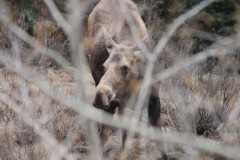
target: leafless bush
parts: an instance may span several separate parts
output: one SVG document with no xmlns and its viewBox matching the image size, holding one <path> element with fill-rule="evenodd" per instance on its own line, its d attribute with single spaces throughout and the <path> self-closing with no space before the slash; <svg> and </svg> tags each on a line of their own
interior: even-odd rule
<svg viewBox="0 0 240 160">
<path fill-rule="evenodd" d="M 66 3 L 68 7 L 64 16 L 52 0 L 45 0 L 43 6 L 37 5 L 41 2 L 34 1 L 40 12 L 45 10 L 53 16 L 49 19 L 43 16 L 35 22 L 32 28 L 32 36 L 28 33 L 29 26 L 14 5 L 0 1 L 0 101 L 0 159 L 107 159 L 236 159 L 240 157 L 239 151 L 240 143 L 240 83 L 239 72 L 240 68 L 239 53 L 240 44 L 239 19 L 240 15 L 237 10 L 235 34 L 225 37 L 219 36 L 193 27 L 197 25 L 190 18 L 199 19 L 208 16 L 198 12 L 215 2 L 213 0 L 205 0 L 187 12 L 182 14 L 167 26 L 158 20 L 153 19 L 158 16 L 153 12 L 147 12 L 146 8 L 154 8 L 153 1 L 143 1 L 141 8 L 150 32 L 158 43 L 148 60 L 145 79 L 143 81 L 136 106 L 130 107 L 122 117 L 115 115 L 113 119 L 106 113 L 101 112 L 91 106 L 95 88 L 93 80 L 87 64 L 86 56 L 84 52 L 84 21 L 88 12 L 92 10 L 98 0 L 85 1 L 73 0 Z M 161 128 L 149 127 L 145 108 L 139 109 L 145 101 L 149 87 L 153 82 L 160 86 L 159 95 L 161 99 Z M 101 146 L 98 134 L 98 129 L 99 122 L 114 127 L 111 136 L 105 146 Z M 208 39 L 213 43 L 200 53 L 194 53 L 194 48 L 197 44 L 195 37 Z M 125 150 L 121 150 L 121 134 L 120 129 L 127 129 L 130 134 L 127 140 Z M 162 71 L 154 75 L 150 67 L 157 63 Z M 185 6 L 181 6 L 170 15 L 182 12 Z M 133 24 L 132 31 L 136 32 Z M 130 26 L 132 21 L 128 19 Z M 35 65 L 33 59 L 37 60 Z"/>
</svg>

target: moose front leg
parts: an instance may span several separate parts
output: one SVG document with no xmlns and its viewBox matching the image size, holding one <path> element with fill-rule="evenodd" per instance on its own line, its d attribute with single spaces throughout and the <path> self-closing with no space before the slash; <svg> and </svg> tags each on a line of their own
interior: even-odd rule
<svg viewBox="0 0 240 160">
<path fill-rule="evenodd" d="M 150 95 L 149 103 L 148 108 L 148 114 L 151 125 L 160 127 L 160 117 L 161 107 L 160 100 L 159 96 L 156 96 L 152 94 L 153 95 Z"/>
<path fill-rule="evenodd" d="M 127 140 L 127 131 L 128 130 L 124 129 L 122 131 L 122 150 L 124 150 L 125 146 L 126 138 Z M 121 118 L 124 114 L 124 108 L 122 104 L 120 107 L 119 105 L 119 116 L 121 116 Z"/>
<path fill-rule="evenodd" d="M 101 144 L 104 145 L 107 141 L 109 137 L 110 136 L 112 131 L 112 127 L 102 124 L 104 125 L 99 126 L 101 127 L 100 134 Z M 112 115 L 113 118 L 113 114 L 114 114 L 117 107 L 119 107 L 119 102 L 116 100 L 112 100 L 111 102 L 110 100 L 109 106 L 106 110 L 105 108 L 104 111 Z"/>
<path fill-rule="evenodd" d="M 156 94 L 151 94 L 149 100 L 148 110 L 148 114 L 151 125 L 157 127 L 161 127 L 160 115 L 161 111 L 161 107 L 160 100 L 159 96 L 156 96 Z M 162 155 L 163 160 L 164 159 L 168 159 L 167 151 L 168 145 L 164 143 L 157 141 L 156 140 L 156 145 Z"/>
</svg>

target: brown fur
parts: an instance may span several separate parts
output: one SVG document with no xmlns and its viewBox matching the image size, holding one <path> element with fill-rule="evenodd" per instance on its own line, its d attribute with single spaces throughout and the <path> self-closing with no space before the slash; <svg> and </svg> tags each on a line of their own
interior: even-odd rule
<svg viewBox="0 0 240 160">
<path fill-rule="evenodd" d="M 102 109 L 111 114 L 114 114 L 116 108 L 119 107 L 120 114 L 123 113 L 124 108 L 132 95 L 136 97 L 138 90 L 138 86 L 141 82 L 145 64 L 146 57 L 141 52 L 136 50 L 134 38 L 126 19 L 124 18 L 124 14 L 131 18 L 137 29 L 140 37 L 150 51 L 153 47 L 148 35 L 146 27 L 141 17 L 137 7 L 131 0 L 101 0 L 90 15 L 88 23 L 88 37 L 86 42 L 90 58 L 90 66 L 96 85 L 97 85 L 95 98 L 93 104 L 97 108 Z M 151 124 L 157 126 L 160 114 L 160 101 L 157 93 L 152 90 L 150 95 L 148 107 L 148 112 Z M 102 142 L 106 142 L 107 139 L 110 133 L 107 126 L 103 126 L 102 130 L 100 134 Z M 124 131 L 123 138 L 123 147 L 127 136 L 126 131 Z M 122 8 L 127 9 L 122 12 Z M 120 6 L 124 4 L 125 8 Z"/>
<path fill-rule="evenodd" d="M 108 57 L 108 52 L 107 54 L 106 46 L 102 40 L 98 38 L 102 31 L 101 28 L 104 27 L 109 34 L 111 38 L 115 40 L 118 43 L 122 43 L 127 41 L 134 42 L 132 33 L 131 33 L 127 23 L 121 11 L 119 1 L 117 0 L 101 0 L 93 10 L 89 17 L 88 24 L 88 29 L 87 48 L 89 53 L 90 59 L 90 64 L 91 70 L 96 84 L 97 86 L 99 82 L 104 73 L 104 69 L 103 64 Z M 127 11 L 133 19 L 136 26 L 139 32 L 141 38 L 147 37 L 147 30 L 144 23 L 141 18 L 140 14 L 136 5 L 130 0 L 121 0 L 126 6 Z"/>
</svg>

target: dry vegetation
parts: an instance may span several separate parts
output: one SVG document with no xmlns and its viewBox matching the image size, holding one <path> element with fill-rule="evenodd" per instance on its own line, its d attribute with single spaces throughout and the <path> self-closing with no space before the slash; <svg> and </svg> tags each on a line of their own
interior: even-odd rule
<svg viewBox="0 0 240 160">
<path fill-rule="evenodd" d="M 161 72 L 150 77 L 152 82 L 159 82 L 160 87 L 159 94 L 162 106 L 161 117 L 161 129 L 149 127 L 146 108 L 140 111 L 134 110 L 130 106 L 122 118 L 116 115 L 112 121 L 107 114 L 102 113 L 91 106 L 95 88 L 93 80 L 87 64 L 87 57 L 83 51 L 84 37 L 84 18 L 95 4 L 96 0 L 83 1 L 75 0 L 71 2 L 60 1 L 56 4 L 65 14 L 61 13 L 51 1 L 45 0 L 46 4 L 38 0 L 34 0 L 37 15 L 34 20 L 33 24 L 26 22 L 26 18 L 23 14 L 23 8 L 12 1 L 6 1 L 0 0 L 0 145 L 0 159 L 6 160 L 19 159 L 25 160 L 70 159 L 186 159 L 216 160 L 223 159 L 240 159 L 240 62 L 239 54 L 240 44 L 240 19 L 239 6 L 237 6 L 235 17 L 236 21 L 234 28 L 235 32 L 225 37 L 200 30 L 197 26 L 197 21 L 205 14 L 195 9 L 197 14 L 191 22 L 192 13 L 187 12 L 171 24 L 169 28 L 160 23 L 158 19 L 154 20 L 155 13 L 148 12 L 145 16 L 145 20 L 154 39 L 159 42 L 155 53 L 161 53 L 158 57 L 159 66 L 163 68 Z M 110 138 L 105 146 L 101 147 L 99 143 L 98 128 L 100 122 L 114 127 Z M 211 39 L 212 44 L 199 53 L 195 53 L 195 48 L 198 42 L 195 37 Z M 125 150 L 121 151 L 121 131 L 118 127 L 127 129 L 130 133 Z M 144 1 L 144 7 L 153 7 L 154 3 L 149 4 Z M 64 2 L 68 4 L 66 10 L 63 6 Z M 169 34 L 163 34 L 161 30 L 165 30 Z M 182 23 L 189 20 L 188 25 Z"/>
</svg>

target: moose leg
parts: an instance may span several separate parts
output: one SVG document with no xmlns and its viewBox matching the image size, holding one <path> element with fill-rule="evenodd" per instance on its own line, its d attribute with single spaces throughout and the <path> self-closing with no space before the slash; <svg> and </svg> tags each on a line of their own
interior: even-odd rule
<svg viewBox="0 0 240 160">
<path fill-rule="evenodd" d="M 161 126 L 160 121 L 160 117 L 161 107 L 160 100 L 159 96 L 156 96 L 156 94 L 151 94 L 150 96 L 148 108 L 148 114 L 150 122 L 152 126 L 159 127 Z M 156 144 L 159 150 L 162 155 L 163 159 L 166 159 L 166 150 L 165 150 L 166 148 L 162 146 L 166 146 L 165 145 L 160 143 L 161 142 L 156 142 Z"/>
<path fill-rule="evenodd" d="M 159 121 L 160 123 L 160 114 L 161 110 L 160 99 L 159 97 L 152 94 L 153 95 L 150 95 L 149 103 L 148 108 L 148 115 L 151 125 L 156 126 L 160 126 Z"/>
<path fill-rule="evenodd" d="M 122 151 L 125 147 L 125 143 L 127 138 L 127 130 L 124 129 L 123 131 L 122 140 Z"/>
<path fill-rule="evenodd" d="M 101 144 L 104 145 L 107 141 L 111 133 L 112 129 L 112 127 L 103 124 L 101 127 L 102 128 L 100 132 L 100 134 Z M 113 113 L 114 114 L 117 107 L 119 106 L 118 101 L 114 100 L 112 101 L 111 101 L 108 108 L 104 110 L 106 112 L 112 115 L 113 117 Z"/>
<path fill-rule="evenodd" d="M 123 151 L 125 147 L 125 143 L 127 138 L 127 130 L 123 129 L 122 134 L 122 149 Z M 124 113 L 124 107 L 120 106 L 119 107 L 119 114 L 121 117 Z"/>
</svg>

